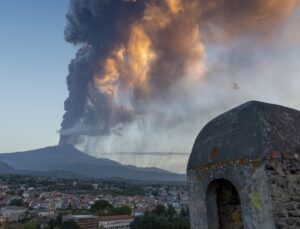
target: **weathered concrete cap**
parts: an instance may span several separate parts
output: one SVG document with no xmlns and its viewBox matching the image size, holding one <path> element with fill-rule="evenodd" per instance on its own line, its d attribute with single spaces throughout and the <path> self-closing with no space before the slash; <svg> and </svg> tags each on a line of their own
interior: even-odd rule
<svg viewBox="0 0 300 229">
<path fill-rule="evenodd" d="M 300 141 L 300 111 L 277 105 L 254 101 L 250 101 L 227 112 L 217 117 L 210 122 L 202 129 L 195 142 L 189 160 L 187 169 L 194 169 L 212 163 L 223 161 L 243 159 L 256 159 L 263 158 L 273 151 L 289 153 L 299 151 Z"/>
</svg>

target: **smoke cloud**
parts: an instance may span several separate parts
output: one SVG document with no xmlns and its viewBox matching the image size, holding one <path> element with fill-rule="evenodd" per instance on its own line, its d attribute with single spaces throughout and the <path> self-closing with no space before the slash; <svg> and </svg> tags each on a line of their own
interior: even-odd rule
<svg viewBox="0 0 300 229">
<path fill-rule="evenodd" d="M 204 9 L 201 22 L 203 27 L 203 31 L 206 31 L 207 39 L 215 41 L 224 41 L 230 38 L 238 36 L 256 36 L 256 38 L 263 39 L 272 38 L 276 29 L 282 23 L 284 18 L 291 14 L 291 13 L 299 3 L 299 0 L 288 0 L 283 2 L 279 0 L 265 0 L 267 1 L 259 0 L 215 0 L 209 1 L 205 0 L 201 0 Z"/>
<path fill-rule="evenodd" d="M 68 22 L 65 32 L 66 40 L 80 47 L 75 58 L 70 62 L 67 80 L 69 96 L 65 103 L 65 112 L 61 132 L 61 143 L 70 143 L 81 149 L 99 156 L 103 155 L 127 163 L 145 166 L 153 165 L 167 168 L 174 171 L 184 170 L 184 162 L 201 127 L 214 116 L 247 100 L 255 99 L 279 103 L 296 107 L 300 105 L 290 99 L 299 97 L 295 85 L 300 70 L 294 58 L 300 53 L 298 49 L 291 50 L 290 44 L 299 44 L 299 35 L 294 28 L 299 14 L 299 0 L 287 0 L 283 3 L 279 0 L 131 0 L 72 0 L 67 17 Z M 286 85 L 289 89 L 288 93 L 282 89 L 282 75 L 288 78 Z M 167 154 L 156 157 L 159 152 L 178 152 L 177 157 Z M 144 152 L 138 159 L 135 152 Z M 123 156 L 120 152 L 134 152 Z"/>
<path fill-rule="evenodd" d="M 68 87 L 70 94 L 64 105 L 66 111 L 62 125 L 61 136 L 61 142 L 73 140 L 75 135 L 109 135 L 113 133 L 121 133 L 124 127 L 147 112 L 149 101 L 158 100 L 181 78 L 185 77 L 197 64 L 203 62 L 204 49 L 200 39 L 199 21 L 200 13 L 200 7 L 197 1 L 189 0 L 184 4 L 179 0 L 151 1 L 126 1 L 122 0 L 114 1 L 91 1 L 75 0 L 71 2 L 70 11 L 67 16 L 68 22 L 65 32 L 66 40 L 73 43 L 83 45 L 70 65 L 70 73 L 67 79 Z"/>
</svg>

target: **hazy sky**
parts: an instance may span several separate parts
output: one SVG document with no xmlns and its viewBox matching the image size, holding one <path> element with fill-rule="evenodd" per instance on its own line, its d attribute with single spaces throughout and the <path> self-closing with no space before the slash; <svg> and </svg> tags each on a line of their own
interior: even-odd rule
<svg viewBox="0 0 300 229">
<path fill-rule="evenodd" d="M 69 2 L 68 0 L 56 0 L 46 1 L 28 0 L 24 1 L 16 0 L 0 0 L 0 7 L 0 108 L 1 113 L 0 124 L 0 152 L 6 152 L 30 149 L 56 144 L 58 141 L 58 131 L 63 113 L 63 101 L 67 98 L 66 78 L 69 60 L 74 57 L 76 48 L 64 41 L 64 36 L 63 32 L 65 24 L 65 16 Z"/>
</svg>

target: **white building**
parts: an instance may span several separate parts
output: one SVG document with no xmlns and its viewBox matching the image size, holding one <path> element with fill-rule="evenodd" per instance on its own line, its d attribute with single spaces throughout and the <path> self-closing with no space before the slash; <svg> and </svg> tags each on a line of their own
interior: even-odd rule
<svg viewBox="0 0 300 229">
<path fill-rule="evenodd" d="M 23 207 L 15 206 L 7 206 L 2 208 L 1 209 L 1 215 L 5 217 L 7 217 L 8 221 L 12 222 L 13 221 L 17 222 L 18 221 L 24 219 L 26 216 L 27 208 Z"/>
<path fill-rule="evenodd" d="M 99 226 L 100 228 L 109 229 L 130 229 L 130 225 L 133 221 L 134 219 L 132 216 L 128 215 L 118 215 L 114 216 L 101 216 L 99 220 Z"/>
<path fill-rule="evenodd" d="M 46 218 L 50 218 L 55 216 L 55 212 L 53 211 L 38 211 L 37 213 L 38 217 Z"/>
</svg>

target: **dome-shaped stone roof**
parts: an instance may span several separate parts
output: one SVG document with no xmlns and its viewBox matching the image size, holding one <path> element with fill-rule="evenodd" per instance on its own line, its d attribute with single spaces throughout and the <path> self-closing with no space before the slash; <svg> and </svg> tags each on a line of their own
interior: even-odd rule
<svg viewBox="0 0 300 229">
<path fill-rule="evenodd" d="M 188 163 L 188 170 L 197 168 L 207 164 L 223 161 L 243 159 L 252 159 L 263 158 L 272 150 L 280 152 L 295 152 L 300 147 L 300 111 L 277 105 L 254 101 L 250 101 L 227 112 L 217 117 L 210 122 L 202 129 L 195 142 Z"/>
</svg>

